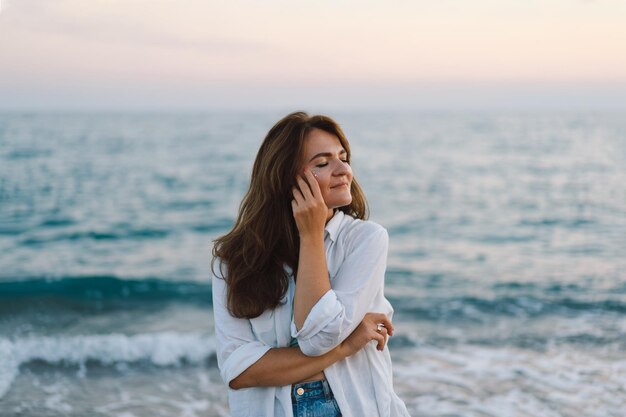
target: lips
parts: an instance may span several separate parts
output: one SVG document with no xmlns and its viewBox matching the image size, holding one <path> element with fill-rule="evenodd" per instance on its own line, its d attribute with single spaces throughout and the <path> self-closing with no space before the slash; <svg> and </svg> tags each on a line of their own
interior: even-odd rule
<svg viewBox="0 0 626 417">
<path fill-rule="evenodd" d="M 332 189 L 344 186 L 349 186 L 349 183 L 342 183 L 338 184 L 334 186 L 330 187 Z"/>
</svg>

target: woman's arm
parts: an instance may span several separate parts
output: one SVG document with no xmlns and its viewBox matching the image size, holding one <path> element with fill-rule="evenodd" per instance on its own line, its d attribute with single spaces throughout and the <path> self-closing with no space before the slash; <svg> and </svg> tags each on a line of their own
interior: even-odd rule
<svg viewBox="0 0 626 417">
<path fill-rule="evenodd" d="M 368 313 L 356 330 L 340 345 L 323 355 L 313 357 L 304 355 L 299 348 L 272 348 L 261 358 L 229 383 L 229 388 L 236 389 L 261 386 L 279 386 L 290 385 L 307 379 L 325 369 L 336 362 L 344 359 L 360 350 L 372 340 L 376 340 L 378 350 L 382 351 L 386 342 L 387 336 L 386 328 L 380 334 L 376 330 L 376 324 L 386 319 L 385 315 L 378 313 Z"/>
<path fill-rule="evenodd" d="M 298 339 L 299 346 L 303 353 L 312 356 L 322 355 L 339 344 L 343 340 L 357 327 L 367 312 L 372 309 L 372 302 L 378 297 L 382 297 L 387 256 L 388 238 L 386 230 L 380 226 L 369 222 L 362 222 L 350 231 L 350 236 L 345 237 L 346 255 L 334 278 L 333 287 L 315 304 L 303 326 L 299 329 L 292 324 L 292 336 Z M 386 300 L 382 299 L 378 311 L 391 317 L 393 310 L 391 306 Z M 386 327 L 391 324 L 383 321 Z"/>
<path fill-rule="evenodd" d="M 388 320 L 383 314 L 371 313 L 366 316 L 359 327 L 342 343 L 324 355 L 313 357 L 304 355 L 298 348 L 272 348 L 258 340 L 254 334 L 249 320 L 233 317 L 229 312 L 226 305 L 226 296 L 227 286 L 219 271 L 219 261 L 215 260 L 212 283 L 213 306 L 215 322 L 215 331 L 217 340 L 216 349 L 218 364 L 222 378 L 227 385 L 234 389 L 257 386 L 281 386 L 300 382 L 322 371 L 332 364 L 357 352 L 372 340 L 376 340 L 380 351 L 384 346 L 387 334 L 384 328 L 380 334 L 376 332 L 376 324 Z"/>
<path fill-rule="evenodd" d="M 230 389 L 237 389 L 261 386 L 281 386 L 290 385 L 305 380 L 322 371 L 329 366 L 346 357 L 339 346 L 324 355 L 315 357 L 310 357 L 303 354 L 298 347 L 274 348 L 270 349 L 265 355 L 229 383 Z"/>
<path fill-rule="evenodd" d="M 346 257 L 338 271 L 331 289 L 326 263 L 323 236 L 328 208 L 325 204 L 318 184 L 310 171 L 305 171 L 306 182 L 303 178 L 298 177 L 298 188 L 293 190 L 294 198 L 292 205 L 294 215 L 300 236 L 299 264 L 294 299 L 294 311 L 292 336 L 297 337 L 300 349 L 307 355 L 312 356 L 322 355 L 334 348 L 356 328 L 370 308 L 372 302 L 383 288 L 387 257 L 388 237 L 386 230 L 375 223 L 364 222 L 350 231 L 350 235 L 346 239 Z M 392 314 L 392 310 L 389 304 L 384 313 Z M 383 322 L 392 331 L 389 319 Z"/>
<path fill-rule="evenodd" d="M 371 332 L 377 326 L 373 325 L 368 326 L 369 332 L 356 332 L 353 338 L 327 354 L 319 357 L 307 357 L 297 348 L 272 348 L 258 339 L 253 332 L 250 320 L 232 316 L 226 306 L 227 285 L 219 270 L 219 261 L 215 260 L 212 283 L 213 306 L 216 338 L 216 353 L 221 376 L 225 383 L 233 389 L 255 386 L 280 386 L 302 381 L 318 373 L 332 364 L 356 352 L 372 339 L 381 342 L 380 336 Z"/>
<path fill-rule="evenodd" d="M 292 203 L 292 209 L 299 233 L 300 243 L 298 270 L 294 300 L 294 322 L 297 329 L 301 328 L 311 310 L 321 297 L 331 289 L 325 256 L 324 235 L 324 229 L 329 211 L 324 201 L 318 184 L 311 172 L 307 169 L 305 173 L 306 181 L 301 177 L 297 177 L 298 189 L 293 190 L 294 199 Z"/>
</svg>

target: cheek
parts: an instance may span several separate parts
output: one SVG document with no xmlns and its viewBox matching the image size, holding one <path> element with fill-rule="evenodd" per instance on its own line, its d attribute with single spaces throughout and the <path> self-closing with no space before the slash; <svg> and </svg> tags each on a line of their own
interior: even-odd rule
<svg viewBox="0 0 626 417">
<path fill-rule="evenodd" d="M 321 194 L 324 200 L 326 200 L 329 192 L 330 180 L 330 178 L 320 173 L 318 173 L 316 177 L 315 177 L 320 189 Z"/>
<path fill-rule="evenodd" d="M 326 191 L 328 188 L 330 184 L 330 178 L 328 178 L 323 175 L 318 174 L 315 178 L 315 179 L 320 187 L 320 190 L 322 190 L 322 193 L 326 193 Z"/>
<path fill-rule="evenodd" d="M 328 187 L 330 176 L 318 170 L 312 170 L 312 172 L 321 190 L 322 189 L 323 190 Z"/>
</svg>

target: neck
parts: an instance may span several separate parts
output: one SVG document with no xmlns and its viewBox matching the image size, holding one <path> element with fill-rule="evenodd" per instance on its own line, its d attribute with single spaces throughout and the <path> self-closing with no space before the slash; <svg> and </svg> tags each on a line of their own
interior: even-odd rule
<svg viewBox="0 0 626 417">
<path fill-rule="evenodd" d="M 326 224 L 332 218 L 335 212 L 335 210 L 330 208 L 329 207 L 326 219 Z"/>
</svg>

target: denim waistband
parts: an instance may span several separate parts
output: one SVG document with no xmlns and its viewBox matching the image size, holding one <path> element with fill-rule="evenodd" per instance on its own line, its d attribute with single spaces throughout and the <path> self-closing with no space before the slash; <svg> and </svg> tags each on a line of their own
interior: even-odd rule
<svg viewBox="0 0 626 417">
<path fill-rule="evenodd" d="M 296 401 L 305 399 L 316 398 L 325 398 L 330 400 L 334 398 L 332 391 L 326 379 L 323 380 L 293 384 L 291 390 L 292 400 Z"/>
</svg>

